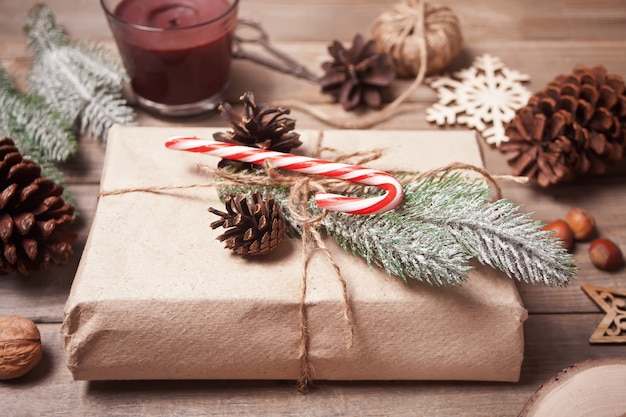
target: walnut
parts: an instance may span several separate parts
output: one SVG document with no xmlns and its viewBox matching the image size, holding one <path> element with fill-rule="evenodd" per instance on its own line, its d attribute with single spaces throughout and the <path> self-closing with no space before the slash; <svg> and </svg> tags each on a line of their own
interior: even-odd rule
<svg viewBox="0 0 626 417">
<path fill-rule="evenodd" d="M 0 380 L 6 380 L 21 377 L 34 368 L 39 362 L 42 356 L 42 349 L 40 337 L 40 333 L 36 325 L 30 320 L 24 317 L 14 316 L 0 317 Z"/>
</svg>

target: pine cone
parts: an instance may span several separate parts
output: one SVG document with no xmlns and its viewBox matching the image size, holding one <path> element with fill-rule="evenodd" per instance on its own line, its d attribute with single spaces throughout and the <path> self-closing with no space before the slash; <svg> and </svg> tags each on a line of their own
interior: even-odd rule
<svg viewBox="0 0 626 417">
<path fill-rule="evenodd" d="M 0 237 L 3 249 L 0 258 L 0 269 L 6 273 L 27 275 L 31 272 L 49 268 L 56 264 L 65 265 L 73 251 L 71 245 L 77 236 L 67 229 L 73 219 L 74 208 L 64 202 L 61 196 L 63 187 L 48 179 L 41 177 L 41 167 L 30 160 L 24 159 L 12 140 L 3 137 L 0 141 Z"/>
<path fill-rule="evenodd" d="M 213 135 L 215 140 L 223 142 L 281 152 L 289 152 L 302 144 L 299 139 L 299 134 L 293 130 L 295 126 L 295 120 L 284 116 L 290 113 L 289 109 L 281 107 L 271 108 L 264 104 L 256 105 L 253 92 L 247 92 L 240 98 L 244 103 L 244 115 L 242 116 L 234 112 L 230 104 L 226 102 L 220 104 L 222 117 L 231 124 L 233 131 L 225 132 L 218 132 Z M 234 161 L 221 160 L 218 167 L 231 166 L 238 170 L 253 168 L 252 164 Z"/>
<path fill-rule="evenodd" d="M 251 195 L 251 200 L 247 199 L 245 194 L 240 193 L 235 196 L 228 194 L 225 200 L 226 212 L 219 211 L 211 207 L 208 211 L 221 217 L 221 219 L 211 223 L 211 228 L 215 229 L 222 226 L 228 230 L 216 238 L 220 241 L 224 241 L 226 249 L 231 249 L 238 255 L 262 255 L 270 252 L 281 242 L 285 234 L 285 226 L 278 202 L 270 195 L 265 202 L 260 192 L 256 192 Z"/>
<path fill-rule="evenodd" d="M 382 88 L 389 86 L 395 75 L 393 71 L 387 53 L 376 53 L 376 45 L 374 40 L 365 41 L 361 35 L 355 35 L 351 49 L 347 50 L 336 40 L 329 46 L 328 51 L 335 61 L 323 63 L 322 68 L 326 73 L 320 80 L 323 93 L 332 95 L 337 102 L 341 103 L 345 110 L 352 110 L 361 103 L 376 109 L 382 105 Z"/>
<path fill-rule="evenodd" d="M 575 68 L 572 74 L 559 75 L 543 89 L 532 96 L 527 105 L 518 110 L 514 119 L 506 128 L 506 133 L 510 140 L 501 144 L 500 149 L 504 152 L 517 152 L 508 162 L 514 174 L 527 176 L 544 187 L 573 179 L 584 174 L 601 174 L 605 172 L 607 165 L 617 162 L 623 158 L 626 141 L 626 98 L 624 82 L 620 76 L 608 73 L 603 66 Z"/>
</svg>

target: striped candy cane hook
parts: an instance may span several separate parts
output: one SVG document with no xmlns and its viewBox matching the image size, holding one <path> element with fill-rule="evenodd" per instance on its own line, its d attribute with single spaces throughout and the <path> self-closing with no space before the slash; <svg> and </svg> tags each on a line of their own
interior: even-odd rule
<svg viewBox="0 0 626 417">
<path fill-rule="evenodd" d="M 365 185 L 376 186 L 385 191 L 385 195 L 368 198 L 357 198 L 322 192 L 316 193 L 315 197 L 318 207 L 329 210 L 362 215 L 382 212 L 396 208 L 401 203 L 403 196 L 403 189 L 399 181 L 389 174 L 384 172 L 360 166 L 339 163 L 281 152 L 272 151 L 191 137 L 174 136 L 167 139 L 165 146 L 169 149 L 186 151 L 211 155 L 226 159 L 261 165 L 267 160 L 271 160 L 276 167 L 301 173 L 317 175 L 354 182 Z"/>
</svg>

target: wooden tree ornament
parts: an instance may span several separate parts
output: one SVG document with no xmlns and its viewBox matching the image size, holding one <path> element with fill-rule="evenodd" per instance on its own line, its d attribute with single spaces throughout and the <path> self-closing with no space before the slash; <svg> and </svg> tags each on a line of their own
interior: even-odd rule
<svg viewBox="0 0 626 417">
<path fill-rule="evenodd" d="M 626 417 L 626 358 L 622 357 L 615 358 L 591 359 L 575 364 L 565 369 L 542 385 L 525 405 L 518 417 L 553 417 L 557 416 L 578 417 L 586 416 L 601 417 Z"/>
<path fill-rule="evenodd" d="M 612 289 L 585 284 L 581 286 L 584 292 L 606 313 L 602 320 L 589 339 L 589 343 L 626 343 L 626 291 L 619 291 Z"/>
</svg>

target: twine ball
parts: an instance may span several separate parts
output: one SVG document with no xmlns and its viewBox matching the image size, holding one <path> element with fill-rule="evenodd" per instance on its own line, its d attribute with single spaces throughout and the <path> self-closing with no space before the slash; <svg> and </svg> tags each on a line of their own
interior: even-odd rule
<svg viewBox="0 0 626 417">
<path fill-rule="evenodd" d="M 422 7 L 423 0 L 406 0 L 393 6 L 375 20 L 372 30 L 372 37 L 376 41 L 378 52 L 385 53 L 389 55 L 393 69 L 398 77 L 414 77 L 422 65 L 420 57 L 420 47 L 421 37 L 425 42 L 427 53 L 426 74 L 433 74 L 442 71 L 460 51 L 462 46 L 462 36 L 458 19 L 448 7 L 441 6 L 424 2 Z M 423 34 L 420 28 L 420 19 L 423 19 Z M 423 9 L 423 16 L 419 15 Z"/>
</svg>

